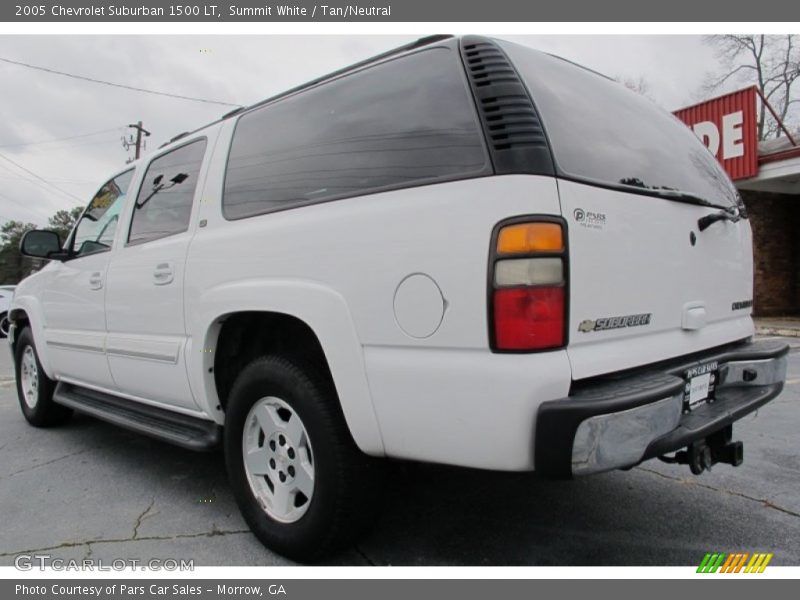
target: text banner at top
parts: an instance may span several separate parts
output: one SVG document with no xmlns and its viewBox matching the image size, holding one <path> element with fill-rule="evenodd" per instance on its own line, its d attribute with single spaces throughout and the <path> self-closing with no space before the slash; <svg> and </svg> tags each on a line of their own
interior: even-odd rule
<svg viewBox="0 0 800 600">
<path fill-rule="evenodd" d="M 667 2 L 643 2 L 639 0 L 509 0 L 367 0 L 361 4 L 342 0 L 299 0 L 295 2 L 273 2 L 269 0 L 212 0 L 208 2 L 149 0 L 39 0 L 24 2 L 13 1 L 0 3 L 0 21 L 7 22 L 185 22 L 348 22 L 656 22 L 785 22 L 800 21 L 800 3 L 783 0 L 761 0 L 755 3 L 748 0 L 671 0 Z"/>
</svg>

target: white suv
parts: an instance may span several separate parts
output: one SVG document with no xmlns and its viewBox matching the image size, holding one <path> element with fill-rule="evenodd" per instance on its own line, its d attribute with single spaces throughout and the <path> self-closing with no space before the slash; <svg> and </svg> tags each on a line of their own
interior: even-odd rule
<svg viewBox="0 0 800 600">
<path fill-rule="evenodd" d="M 681 122 L 611 80 L 567 61 L 500 40 L 437 36 L 411 44 L 230 114 L 169 144 L 107 180 L 63 246 L 53 232 L 31 231 L 22 243 L 23 254 L 51 259 L 48 266 L 19 285 L 9 314 L 21 408 L 31 425 L 62 423 L 74 409 L 194 450 L 223 445 L 232 488 L 249 526 L 266 545 L 292 558 L 311 560 L 355 538 L 373 511 L 384 457 L 565 477 L 629 467 L 654 457 L 687 464 L 697 473 L 717 462 L 740 464 L 742 443 L 731 441 L 732 423 L 780 394 L 785 380 L 787 346 L 753 341 L 751 229 L 737 192 L 712 155 Z"/>
<path fill-rule="evenodd" d="M 9 328 L 8 311 L 14 292 L 15 286 L 5 285 L 0 287 L 0 338 L 4 338 L 7 336 Z"/>
</svg>

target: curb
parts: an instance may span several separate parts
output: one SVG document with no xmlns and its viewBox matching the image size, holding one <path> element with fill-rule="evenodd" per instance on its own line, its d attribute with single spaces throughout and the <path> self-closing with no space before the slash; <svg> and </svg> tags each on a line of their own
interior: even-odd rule
<svg viewBox="0 0 800 600">
<path fill-rule="evenodd" d="M 756 327 L 755 331 L 757 335 L 768 336 L 800 337 L 800 328 L 789 328 L 791 329 L 775 327 Z"/>
</svg>

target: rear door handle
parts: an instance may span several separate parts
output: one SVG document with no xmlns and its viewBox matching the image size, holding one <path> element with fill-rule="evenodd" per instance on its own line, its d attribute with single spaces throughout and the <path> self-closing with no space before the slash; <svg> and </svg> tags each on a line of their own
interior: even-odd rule
<svg viewBox="0 0 800 600">
<path fill-rule="evenodd" d="M 103 286 L 103 274 L 100 272 L 94 272 L 90 274 L 89 281 L 89 285 L 90 289 L 95 290 L 100 290 Z"/>
<path fill-rule="evenodd" d="M 174 278 L 174 272 L 172 263 L 168 262 L 164 262 L 157 265 L 153 273 L 153 283 L 156 285 L 165 285 L 171 283 Z"/>
</svg>

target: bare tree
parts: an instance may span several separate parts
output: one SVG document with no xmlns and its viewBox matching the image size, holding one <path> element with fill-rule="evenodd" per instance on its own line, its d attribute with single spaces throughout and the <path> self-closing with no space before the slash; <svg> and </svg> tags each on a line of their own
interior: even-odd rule
<svg viewBox="0 0 800 600">
<path fill-rule="evenodd" d="M 787 124 L 795 119 L 797 111 L 793 109 L 800 101 L 793 86 L 800 76 L 800 35 L 761 35 L 716 35 L 707 37 L 706 41 L 715 48 L 716 54 L 722 64 L 724 73 L 713 78 L 705 87 L 706 92 L 717 92 L 731 82 L 748 83 L 756 85 L 775 110 L 783 123 Z M 758 133 L 760 141 L 783 134 L 780 128 L 761 102 L 759 107 L 758 122 Z"/>
<path fill-rule="evenodd" d="M 656 102 L 652 94 L 650 85 L 647 79 L 643 76 L 639 76 L 638 78 L 626 76 L 618 76 L 614 79 L 630 90 L 635 92 L 645 97 L 650 100 Z"/>
</svg>

